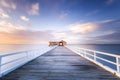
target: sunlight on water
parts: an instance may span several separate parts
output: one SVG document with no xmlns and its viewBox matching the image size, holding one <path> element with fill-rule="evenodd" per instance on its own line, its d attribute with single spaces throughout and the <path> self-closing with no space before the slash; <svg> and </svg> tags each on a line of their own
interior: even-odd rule
<svg viewBox="0 0 120 80">
<path fill-rule="evenodd" d="M 49 46 L 46 44 L 41 44 L 37 45 L 27 44 L 22 44 L 16 45 L 18 44 L 13 44 L 11 45 L 0 45 L 0 54 L 4 54 L 8 53 L 21 51 L 33 49 L 40 49 L 45 46 Z"/>
<path fill-rule="evenodd" d="M 32 44 L 22 44 L 16 45 L 18 44 L 14 44 L 10 45 L 0 45 L 0 54 L 3 54 L 8 53 L 21 51 L 26 50 L 35 49 L 40 48 L 45 46 L 49 46 L 46 44 L 37 44 L 39 45 L 35 44 L 34 45 Z M 72 44 L 72 46 L 78 46 L 82 48 L 87 48 L 88 49 L 95 50 L 103 52 L 108 52 L 109 53 L 116 54 L 120 55 L 120 45 L 118 44 L 111 44 L 97 45 L 77 45 L 73 44 L 75 45 Z"/>
</svg>

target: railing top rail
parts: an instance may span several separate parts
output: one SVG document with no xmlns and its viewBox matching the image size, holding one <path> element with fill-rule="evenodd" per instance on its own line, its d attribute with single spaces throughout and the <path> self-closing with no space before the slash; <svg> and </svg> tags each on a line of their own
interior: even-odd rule
<svg viewBox="0 0 120 80">
<path fill-rule="evenodd" d="M 76 47 L 76 48 L 88 51 L 94 52 L 105 55 L 109 56 L 116 57 L 120 58 L 120 55 L 110 53 L 104 52 L 102 52 L 94 50 L 89 49 L 81 48 Z"/>
<path fill-rule="evenodd" d="M 112 54 L 113 53 L 102 52 L 94 50 L 87 49 L 83 48 L 79 48 L 82 49 L 89 51 L 98 53 L 110 56 L 115 57 L 120 57 L 120 55 Z"/>
</svg>

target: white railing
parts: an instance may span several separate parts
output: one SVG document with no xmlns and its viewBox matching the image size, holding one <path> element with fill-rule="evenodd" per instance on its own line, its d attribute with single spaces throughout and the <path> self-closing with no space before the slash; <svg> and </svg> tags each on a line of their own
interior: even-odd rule
<svg viewBox="0 0 120 80">
<path fill-rule="evenodd" d="M 76 46 L 77 47 L 73 46 L 67 46 L 67 48 L 71 50 L 79 55 L 80 55 L 85 58 L 88 59 L 88 60 L 93 62 L 98 65 L 107 70 L 115 75 L 118 75 L 116 76 L 120 77 L 120 55 L 117 55 L 109 53 L 102 52 L 88 49 L 80 48 Z"/>
<path fill-rule="evenodd" d="M 26 63 L 27 63 L 32 60 L 43 54 L 48 51 L 49 51 L 57 46 L 51 47 L 45 46 L 47 47 L 43 46 L 45 47 L 41 47 L 40 49 L 36 49 L 24 51 L 17 52 L 13 53 L 5 54 L 0 55 L 0 76 L 1 78 L 4 74 L 5 75 L 19 67 L 25 64 Z"/>
</svg>

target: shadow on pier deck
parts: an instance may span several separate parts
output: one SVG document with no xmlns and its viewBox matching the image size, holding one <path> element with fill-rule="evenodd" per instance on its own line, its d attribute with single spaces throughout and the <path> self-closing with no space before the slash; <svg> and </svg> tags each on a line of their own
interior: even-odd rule
<svg viewBox="0 0 120 80">
<path fill-rule="evenodd" d="M 12 72 L 5 76 L 0 79 L 1 80 L 120 80 L 117 77 L 110 73 L 100 67 L 89 61 L 83 58 L 75 53 L 64 47 L 60 46 L 46 53 L 32 61 L 26 64 Z"/>
</svg>

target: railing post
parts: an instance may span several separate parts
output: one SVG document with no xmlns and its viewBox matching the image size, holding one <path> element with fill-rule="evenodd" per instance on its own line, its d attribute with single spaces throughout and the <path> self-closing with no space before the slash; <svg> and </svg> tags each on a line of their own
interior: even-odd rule
<svg viewBox="0 0 120 80">
<path fill-rule="evenodd" d="M 0 55 L 0 77 L 2 77 L 2 71 L 1 69 L 2 65 L 2 61 L 1 63 L 2 59 Z"/>
<path fill-rule="evenodd" d="M 94 61 L 96 61 L 96 52 L 94 50 Z"/>
<path fill-rule="evenodd" d="M 116 57 L 116 60 L 117 72 L 120 73 L 119 62 L 119 57 Z"/>
<path fill-rule="evenodd" d="M 84 49 L 84 54 L 86 58 L 86 51 Z"/>
</svg>

